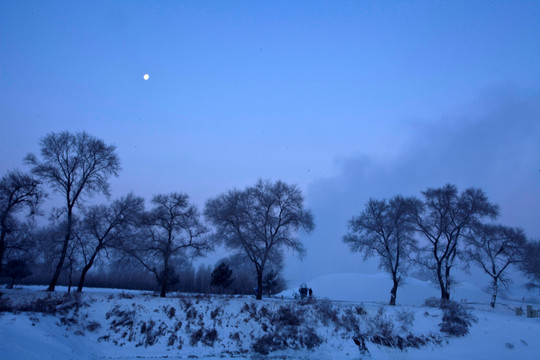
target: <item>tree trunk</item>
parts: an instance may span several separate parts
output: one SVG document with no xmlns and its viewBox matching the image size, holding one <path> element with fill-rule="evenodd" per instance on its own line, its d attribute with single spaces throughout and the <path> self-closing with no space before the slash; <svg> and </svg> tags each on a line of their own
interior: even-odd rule
<svg viewBox="0 0 540 360">
<path fill-rule="evenodd" d="M 0 276 L 2 275 L 3 267 L 3 259 L 5 251 L 5 243 L 6 231 L 4 230 L 4 226 L 2 225 L 1 233 L 0 238 Z"/>
<path fill-rule="evenodd" d="M 72 222 L 72 209 L 68 207 L 68 215 L 65 238 L 63 244 L 61 255 L 54 274 L 52 279 L 47 290 L 48 291 L 54 291 L 56 286 L 64 264 L 65 259 L 70 238 L 71 238 Z"/>
<path fill-rule="evenodd" d="M 449 299 L 449 295 L 447 291 L 443 276 L 441 272 L 441 268 L 442 267 L 438 266 L 437 271 L 437 278 L 439 283 L 441 294 L 441 300 L 447 300 Z"/>
<path fill-rule="evenodd" d="M 77 291 L 77 292 L 81 293 L 84 285 L 84 283 L 86 274 L 92 265 L 93 264 L 89 263 L 83 269 L 81 273 L 81 276 L 78 284 Z"/>
<path fill-rule="evenodd" d="M 490 305 L 493 309 L 495 306 L 498 290 L 498 280 L 496 276 L 494 279 L 493 277 L 493 291 Z"/>
<path fill-rule="evenodd" d="M 67 293 L 70 294 L 72 285 L 73 266 L 73 263 L 70 259 L 70 267 L 68 283 L 68 288 Z"/>
<path fill-rule="evenodd" d="M 262 268 L 261 270 L 257 270 L 257 288 L 256 299 L 258 300 L 262 300 L 263 288 L 263 273 Z"/>
<path fill-rule="evenodd" d="M 399 283 L 396 277 L 394 275 L 393 278 L 393 286 L 391 290 L 391 296 L 390 300 L 389 305 L 395 305 L 396 303 L 397 290 L 398 288 Z"/>
<path fill-rule="evenodd" d="M 168 264 L 168 258 L 166 258 L 164 262 L 164 266 L 163 275 L 161 281 L 162 281 L 161 288 L 160 297 L 164 298 L 165 297 L 166 297 L 167 290 L 168 276 L 169 269 Z"/>
<path fill-rule="evenodd" d="M 92 266 L 95 259 L 100 249 L 98 246 L 90 258 L 89 262 L 84 267 L 81 273 L 81 276 L 78 284 L 77 291 L 77 292 L 81 293 L 84 285 L 84 283 L 86 274 Z"/>
<path fill-rule="evenodd" d="M 445 270 L 444 287 L 445 292 L 444 297 L 445 300 L 449 300 L 450 298 L 450 271 L 451 267 L 449 266 L 445 266 Z"/>
</svg>

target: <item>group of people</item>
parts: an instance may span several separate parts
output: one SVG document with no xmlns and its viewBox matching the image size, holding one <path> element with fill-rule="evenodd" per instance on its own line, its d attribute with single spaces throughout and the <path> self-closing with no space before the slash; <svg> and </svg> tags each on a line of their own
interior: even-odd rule
<svg viewBox="0 0 540 360">
<path fill-rule="evenodd" d="M 300 296 L 301 298 L 305 298 L 307 296 L 312 297 L 313 293 L 312 289 L 307 287 L 308 286 L 304 283 L 303 282 L 300 286 L 299 290 Z"/>
</svg>

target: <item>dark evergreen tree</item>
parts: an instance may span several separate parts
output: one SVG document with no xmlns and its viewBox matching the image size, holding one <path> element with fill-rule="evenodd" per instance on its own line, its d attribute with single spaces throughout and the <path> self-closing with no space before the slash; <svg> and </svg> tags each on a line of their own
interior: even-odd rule
<svg viewBox="0 0 540 360">
<path fill-rule="evenodd" d="M 4 273 L 4 275 L 11 279 L 11 283 L 8 286 L 8 288 L 12 289 L 14 285 L 16 280 L 19 280 L 31 275 L 32 273 L 29 268 L 27 262 L 21 259 L 15 259 L 9 261 L 6 266 Z"/>
<path fill-rule="evenodd" d="M 226 264 L 222 262 L 214 269 L 211 275 L 211 286 L 218 287 L 225 289 L 231 285 L 234 280 L 232 277 L 232 269 Z"/>
</svg>

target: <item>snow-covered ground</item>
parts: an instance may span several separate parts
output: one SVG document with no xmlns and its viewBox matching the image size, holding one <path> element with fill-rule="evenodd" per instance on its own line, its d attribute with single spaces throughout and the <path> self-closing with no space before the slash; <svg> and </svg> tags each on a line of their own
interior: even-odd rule
<svg viewBox="0 0 540 360">
<path fill-rule="evenodd" d="M 262 344 L 286 332 L 291 336 L 290 347 L 299 349 L 270 352 L 269 358 L 310 359 L 365 359 L 353 341 L 351 326 L 370 327 L 383 306 L 384 314 L 378 318 L 389 320 L 395 325 L 396 333 L 410 332 L 415 335 L 432 335 L 440 340 L 441 344 L 431 343 L 418 349 L 412 348 L 401 350 L 366 342 L 372 359 L 540 359 L 540 320 L 515 315 L 515 307 L 522 306 L 520 302 L 501 301 L 494 310 L 488 306 L 490 296 L 471 285 L 463 284 L 455 288 L 453 297 L 457 300 L 466 299 L 478 321 L 472 324 L 469 334 L 463 337 L 448 337 L 439 331 L 442 314 L 441 309 L 423 306 L 426 297 L 437 296 L 437 290 L 428 283 L 410 278 L 398 292 L 397 307 L 385 306 L 389 298 L 390 281 L 385 275 L 335 274 L 314 279 L 308 283 L 317 299 L 313 304 L 301 304 L 292 297 L 294 288 L 275 298 L 257 301 L 250 297 L 173 294 L 164 299 L 147 292 L 100 289 L 86 289 L 81 298 L 82 306 L 59 309 L 55 315 L 23 311 L 18 313 L 0 312 L 0 359 L 81 359 L 200 358 L 208 359 L 227 358 L 260 358 L 253 346 L 257 341 Z M 30 286 L 11 290 L 2 289 L 2 299 L 8 299 L 13 304 L 29 303 L 36 298 L 47 299 L 50 295 L 41 287 Z M 403 314 L 409 315 L 409 330 L 401 329 Z M 62 297 L 65 290 L 61 286 L 51 298 Z M 301 319 L 298 324 L 288 318 Z M 359 308 L 366 311 L 361 316 Z M 530 304 L 539 309 L 539 304 Z"/>
</svg>

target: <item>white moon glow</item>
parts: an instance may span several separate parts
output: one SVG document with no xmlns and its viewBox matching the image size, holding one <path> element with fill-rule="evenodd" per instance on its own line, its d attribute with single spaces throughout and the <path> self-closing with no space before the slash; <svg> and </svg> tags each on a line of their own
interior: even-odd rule
<svg viewBox="0 0 540 360">
<path fill-rule="evenodd" d="M 148 80 L 149 79 L 149 75 L 148 74 L 144 74 L 143 78 L 145 79 L 143 80 Z"/>
</svg>

